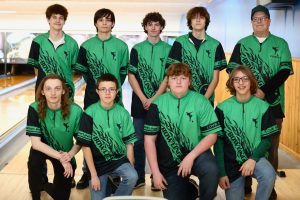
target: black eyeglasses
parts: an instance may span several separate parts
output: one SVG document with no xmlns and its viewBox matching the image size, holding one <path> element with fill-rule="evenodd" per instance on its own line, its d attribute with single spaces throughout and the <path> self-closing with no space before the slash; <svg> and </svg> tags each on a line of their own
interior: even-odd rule
<svg viewBox="0 0 300 200">
<path fill-rule="evenodd" d="M 240 81 L 245 82 L 249 81 L 249 77 L 245 76 L 241 77 L 233 77 L 233 82 L 235 83 L 239 83 Z"/>
<path fill-rule="evenodd" d="M 102 93 L 108 93 L 106 92 L 111 93 L 116 93 L 117 91 L 117 89 L 115 88 L 98 88 L 99 92 Z"/>
<path fill-rule="evenodd" d="M 253 16 L 252 21 L 256 23 L 258 22 L 262 22 L 267 21 L 268 17 L 264 16 L 262 17 L 254 17 Z"/>
</svg>

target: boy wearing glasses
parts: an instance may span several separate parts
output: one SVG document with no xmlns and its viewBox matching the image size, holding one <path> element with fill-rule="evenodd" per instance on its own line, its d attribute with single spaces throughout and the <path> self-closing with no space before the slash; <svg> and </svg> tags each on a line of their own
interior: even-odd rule
<svg viewBox="0 0 300 200">
<path fill-rule="evenodd" d="M 245 177 L 250 176 L 256 178 L 258 182 L 255 199 L 259 199 L 268 200 L 274 186 L 276 174 L 271 164 L 266 158 L 267 153 L 271 145 L 271 137 L 279 133 L 279 131 L 269 105 L 264 101 L 254 95 L 258 89 L 256 80 L 253 74 L 249 68 L 244 66 L 239 66 L 232 71 L 226 85 L 228 89 L 233 96 L 219 104 L 215 111 L 221 125 L 222 130 L 218 132 L 218 139 L 214 147 L 215 155 L 219 165 L 221 174 L 219 182 L 220 187 L 225 190 L 226 199 L 231 200 L 244 200 L 244 189 Z"/>
<path fill-rule="evenodd" d="M 77 62 L 75 68 L 77 71 L 82 73 L 86 82 L 86 86 L 84 100 L 84 109 L 87 109 L 91 105 L 95 103 L 100 99 L 96 91 L 97 81 L 100 76 L 106 73 L 111 73 L 118 79 L 118 92 L 115 101 L 122 105 L 122 85 L 124 82 L 127 75 L 127 68 L 129 57 L 129 53 L 127 44 L 111 34 L 113 28 L 115 24 L 115 15 L 110 9 L 102 8 L 95 12 L 94 17 L 94 24 L 96 28 L 97 34 L 93 37 L 83 43 L 80 47 Z M 83 168 L 83 174 L 76 187 L 78 189 L 85 189 L 88 185 L 88 181 L 84 163 Z"/>
<path fill-rule="evenodd" d="M 293 72 L 291 58 L 291 54 L 287 43 L 285 40 L 270 33 L 269 29 L 271 21 L 269 11 L 265 6 L 258 5 L 251 10 L 251 17 L 253 32 L 253 34 L 242 39 L 236 44 L 229 62 L 227 71 L 229 72 L 233 69 L 242 64 L 247 66 L 250 68 L 258 82 L 258 89 L 255 94 L 258 97 L 265 100 L 270 104 L 270 108 L 275 118 L 275 120 L 280 130 L 281 130 L 284 114 L 284 84 L 287 79 Z M 277 134 L 272 137 L 272 144 L 269 153 L 269 160 L 272 164 L 276 172 L 278 168 L 278 150 L 280 134 Z M 251 193 L 251 184 L 247 183 L 245 189 L 247 193 Z M 276 193 L 273 189 L 271 199 L 276 199 Z"/>
<path fill-rule="evenodd" d="M 133 143 L 137 140 L 131 118 L 127 110 L 116 102 L 115 99 L 118 92 L 118 80 L 111 74 L 104 74 L 98 79 L 96 92 L 101 100 L 88 107 L 85 111 L 81 120 L 77 140 L 77 144 L 81 145 L 88 168 L 89 184 L 91 199 L 94 200 L 103 199 L 106 195 L 106 189 L 108 181 L 108 176 L 120 176 L 122 180 L 114 194 L 116 196 L 131 195 L 132 192 L 138 178 L 138 176 L 133 166 L 134 162 Z"/>
</svg>

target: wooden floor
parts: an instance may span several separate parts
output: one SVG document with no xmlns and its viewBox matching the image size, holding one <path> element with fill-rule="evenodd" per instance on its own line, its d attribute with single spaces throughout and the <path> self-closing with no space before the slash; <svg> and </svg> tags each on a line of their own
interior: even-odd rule
<svg viewBox="0 0 300 200">
<path fill-rule="evenodd" d="M 0 89 L 3 89 L 20 83 L 31 79 L 34 78 L 34 75 L 17 75 L 13 76 L 9 76 L 1 78 L 0 79 Z"/>
<path fill-rule="evenodd" d="M 29 152 L 30 146 L 30 142 L 28 142 L 26 146 L 19 152 L 11 162 L 0 171 L 0 199 L 19 200 L 27 200 L 31 199 L 30 191 L 29 190 L 27 180 L 27 160 Z M 300 184 L 300 169 L 286 169 L 287 178 L 281 178 L 277 177 L 276 185 L 276 189 L 278 196 L 278 200 L 300 200 L 300 192 L 299 188 Z M 146 196 L 154 196 L 158 197 L 162 196 L 162 192 L 152 192 L 150 188 L 150 182 L 149 175 L 147 175 L 146 180 L 146 186 L 141 188 L 134 191 L 133 195 Z M 90 198 L 88 189 L 78 190 L 74 188 L 72 190 L 70 199 L 73 200 L 89 199 Z M 77 182 L 80 178 L 82 173 L 81 166 L 82 168 L 82 152 L 79 152 L 76 156 L 78 167 L 75 174 L 75 179 Z M 214 200 L 225 200 L 224 193 L 219 187 L 216 199 Z M 53 177 L 53 171 L 51 163 L 48 163 L 48 172 L 50 180 L 51 181 Z M 254 179 L 253 191 L 252 195 L 244 198 L 248 200 L 253 200 L 255 195 L 255 191 L 256 183 Z M 42 199 L 49 200 L 52 198 L 46 193 L 42 191 Z"/>
</svg>

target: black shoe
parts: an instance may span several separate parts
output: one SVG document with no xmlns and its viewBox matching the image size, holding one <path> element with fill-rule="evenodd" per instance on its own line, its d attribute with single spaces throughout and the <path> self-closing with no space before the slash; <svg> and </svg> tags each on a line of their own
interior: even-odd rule
<svg viewBox="0 0 300 200">
<path fill-rule="evenodd" d="M 137 181 L 135 187 L 134 185 L 134 189 L 141 188 L 139 187 L 145 186 L 145 179 L 139 178 Z"/>
<path fill-rule="evenodd" d="M 285 171 L 278 171 L 276 172 L 278 176 L 282 178 L 286 177 L 286 175 Z"/>
<path fill-rule="evenodd" d="M 245 195 L 248 195 L 252 193 L 252 189 L 250 185 L 250 187 L 246 186 L 245 185 L 244 190 Z"/>
<path fill-rule="evenodd" d="M 156 191 L 161 191 L 161 189 L 155 187 L 152 177 L 151 180 L 151 191 L 158 192 Z"/>
<path fill-rule="evenodd" d="M 85 173 L 84 173 L 79 181 L 77 182 L 76 189 L 84 189 L 88 187 L 89 185 L 88 175 Z"/>
<path fill-rule="evenodd" d="M 274 188 L 273 188 L 272 192 L 269 198 L 269 200 L 276 200 L 277 198 L 277 194 Z"/>
<path fill-rule="evenodd" d="M 74 178 L 72 180 L 71 188 L 74 188 L 76 186 L 76 182 Z"/>
</svg>

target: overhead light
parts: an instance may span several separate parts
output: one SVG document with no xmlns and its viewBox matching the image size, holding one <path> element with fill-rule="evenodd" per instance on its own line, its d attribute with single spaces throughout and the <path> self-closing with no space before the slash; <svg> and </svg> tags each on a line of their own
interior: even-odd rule
<svg viewBox="0 0 300 200">
<path fill-rule="evenodd" d="M 16 11 L 6 10 L 0 10 L 0 14 L 12 14 L 16 13 Z"/>
</svg>

